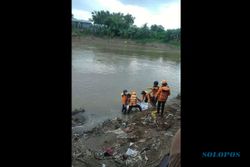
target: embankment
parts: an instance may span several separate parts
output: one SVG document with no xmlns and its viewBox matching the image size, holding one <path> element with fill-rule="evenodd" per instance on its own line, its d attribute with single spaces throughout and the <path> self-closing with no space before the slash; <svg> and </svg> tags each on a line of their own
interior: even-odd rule
<svg viewBox="0 0 250 167">
<path fill-rule="evenodd" d="M 180 96 L 177 97 L 167 102 L 163 117 L 157 117 L 154 120 L 154 114 L 155 109 L 151 109 L 143 112 L 132 112 L 133 116 L 131 119 L 126 121 L 120 118 L 115 118 L 111 120 L 108 120 L 99 126 L 89 131 L 84 132 L 80 130 L 76 131 L 72 128 L 72 165 L 75 167 L 92 167 L 101 166 L 104 164 L 109 167 L 127 166 L 136 167 L 141 166 L 156 167 L 160 162 L 164 155 L 168 153 L 173 136 L 180 127 L 181 111 Z"/>
</svg>

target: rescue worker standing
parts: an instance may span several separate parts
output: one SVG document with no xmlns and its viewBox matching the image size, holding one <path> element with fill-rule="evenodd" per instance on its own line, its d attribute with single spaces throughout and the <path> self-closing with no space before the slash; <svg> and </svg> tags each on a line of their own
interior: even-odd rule
<svg viewBox="0 0 250 167">
<path fill-rule="evenodd" d="M 141 100 L 137 98 L 136 92 L 134 90 L 131 94 L 130 101 L 129 99 L 129 104 L 128 113 L 130 113 L 131 109 L 134 108 L 139 108 L 140 111 L 142 111 L 142 110 L 141 106 L 137 104 L 137 101 L 140 101 L 141 103 Z"/>
<path fill-rule="evenodd" d="M 167 86 L 167 82 L 166 80 L 162 80 L 162 85 L 157 92 L 155 96 L 158 99 L 157 112 L 159 115 L 160 109 L 161 107 L 161 116 L 163 116 L 163 115 L 165 104 L 168 98 L 169 95 L 170 97 L 170 89 L 168 85 Z"/>
<path fill-rule="evenodd" d="M 153 106 L 156 107 L 157 99 L 157 98 L 156 94 L 159 89 L 158 82 L 159 81 L 154 81 L 153 86 L 151 89 L 151 91 L 149 93 L 150 97 L 152 97 L 151 100 Z"/>
<path fill-rule="evenodd" d="M 127 94 L 127 90 L 123 90 L 123 92 L 121 94 L 122 110 L 122 113 L 126 113 L 127 109 L 128 99 Z"/>
</svg>

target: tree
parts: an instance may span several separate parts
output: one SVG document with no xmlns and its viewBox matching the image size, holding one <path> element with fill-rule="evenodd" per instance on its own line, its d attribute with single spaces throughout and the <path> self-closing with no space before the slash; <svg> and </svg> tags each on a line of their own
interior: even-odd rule
<svg viewBox="0 0 250 167">
<path fill-rule="evenodd" d="M 152 24 L 150 30 L 154 32 L 164 32 L 165 31 L 163 26 L 162 25 L 158 25 L 154 24 L 153 26 Z"/>
<path fill-rule="evenodd" d="M 94 22 L 94 27 L 93 25 L 90 32 L 94 34 L 95 35 L 101 36 L 118 37 L 134 39 L 150 39 L 162 41 L 167 42 L 175 41 L 178 42 L 180 41 L 180 29 L 177 29 L 165 30 L 163 26 L 162 25 L 158 25 L 154 24 L 149 27 L 148 26 L 146 22 L 142 27 L 137 27 L 134 23 L 135 17 L 134 17 L 130 14 L 123 15 L 125 14 L 119 12 L 117 13 L 111 13 L 108 11 L 100 10 L 102 11 L 94 11 L 90 14 L 92 14 L 92 18 L 89 20 Z"/>
<path fill-rule="evenodd" d="M 94 23 L 94 24 L 103 25 L 107 27 L 115 36 L 120 36 L 126 34 L 128 28 L 132 26 L 135 18 L 131 15 L 129 14 L 125 15 L 119 12 L 120 13 L 110 13 L 109 11 L 105 11 L 101 10 L 103 11 L 96 11 L 92 12 L 92 17 L 91 21 L 95 22 Z"/>
</svg>

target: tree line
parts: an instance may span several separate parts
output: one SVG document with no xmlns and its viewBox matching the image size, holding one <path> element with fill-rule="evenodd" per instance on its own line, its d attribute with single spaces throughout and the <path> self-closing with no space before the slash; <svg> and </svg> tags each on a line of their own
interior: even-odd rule
<svg viewBox="0 0 250 167">
<path fill-rule="evenodd" d="M 123 15 L 125 14 L 119 12 L 117 13 L 110 13 L 109 11 L 105 11 L 101 10 L 102 11 L 94 11 L 90 14 L 92 14 L 92 18 L 89 20 L 93 22 L 93 24 L 91 27 L 87 29 L 83 29 L 82 32 L 86 34 L 91 34 L 97 36 L 118 37 L 127 39 L 150 40 L 155 40 L 165 42 L 175 41 L 176 42 L 180 42 L 180 28 L 176 29 L 171 29 L 165 30 L 163 26 L 154 24 L 149 27 L 146 22 L 142 27 L 137 27 L 134 23 L 135 17 L 134 17 L 130 14 Z"/>
</svg>

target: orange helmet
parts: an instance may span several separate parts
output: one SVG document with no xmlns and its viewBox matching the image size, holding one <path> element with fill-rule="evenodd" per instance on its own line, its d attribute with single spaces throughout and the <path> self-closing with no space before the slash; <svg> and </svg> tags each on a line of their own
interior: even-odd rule
<svg viewBox="0 0 250 167">
<path fill-rule="evenodd" d="M 163 84 L 167 84 L 167 81 L 166 80 L 162 80 L 161 83 Z"/>
</svg>

